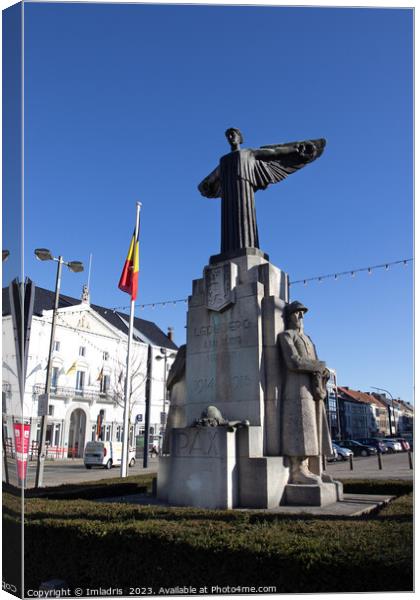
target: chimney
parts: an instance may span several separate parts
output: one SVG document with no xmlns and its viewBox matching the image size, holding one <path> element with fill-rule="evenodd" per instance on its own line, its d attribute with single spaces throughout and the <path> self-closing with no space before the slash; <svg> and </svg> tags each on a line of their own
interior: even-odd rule
<svg viewBox="0 0 420 600">
<path fill-rule="evenodd" d="M 170 341 L 173 341 L 173 329 L 174 331 L 173 327 L 170 326 L 168 327 L 167 336 Z"/>
<path fill-rule="evenodd" d="M 81 300 L 82 303 L 90 304 L 90 294 L 89 289 L 87 285 L 83 285 Z"/>
</svg>

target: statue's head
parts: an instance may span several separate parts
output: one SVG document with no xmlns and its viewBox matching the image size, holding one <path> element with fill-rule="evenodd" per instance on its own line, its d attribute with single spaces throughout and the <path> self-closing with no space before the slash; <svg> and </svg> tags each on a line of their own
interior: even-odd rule
<svg viewBox="0 0 420 600">
<path fill-rule="evenodd" d="M 303 315 L 309 310 L 305 305 L 298 301 L 293 301 L 287 305 L 285 310 L 286 312 L 287 326 L 292 329 L 303 330 Z"/>
<path fill-rule="evenodd" d="M 230 145 L 238 145 L 243 143 L 243 136 L 240 130 L 236 128 L 229 128 L 225 131 L 225 135 Z"/>
</svg>

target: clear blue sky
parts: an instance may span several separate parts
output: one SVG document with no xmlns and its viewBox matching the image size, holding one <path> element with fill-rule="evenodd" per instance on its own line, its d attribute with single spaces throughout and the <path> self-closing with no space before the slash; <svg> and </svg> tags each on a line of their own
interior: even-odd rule
<svg viewBox="0 0 420 600">
<path fill-rule="evenodd" d="M 108 307 L 127 305 L 130 297 L 116 289 L 134 223 L 136 199 L 142 202 L 139 304 L 186 297 L 211 255 L 219 252 L 220 201 L 202 198 L 196 187 L 228 150 L 223 131 L 230 125 L 242 129 L 246 147 L 325 136 L 328 145 L 322 158 L 285 181 L 257 194 L 256 201 L 261 246 L 274 264 L 289 273 L 293 280 L 413 257 L 412 86 L 412 10 L 388 9 L 114 5 L 82 4 L 28 4 L 25 9 L 25 123 L 26 271 L 39 286 L 54 288 L 55 266 L 34 261 L 33 248 L 43 246 L 68 259 L 88 260 L 92 252 L 91 300 Z M 310 306 L 304 325 L 316 344 L 320 357 L 337 370 L 339 384 L 363 390 L 376 386 L 388 389 L 393 395 L 412 401 L 412 264 L 341 279 L 291 286 L 292 297 Z M 186 304 L 137 311 L 136 315 L 156 322 L 163 329 L 174 325 L 177 344 L 185 342 Z M 78 297 L 87 276 L 64 272 L 62 292 Z"/>
</svg>

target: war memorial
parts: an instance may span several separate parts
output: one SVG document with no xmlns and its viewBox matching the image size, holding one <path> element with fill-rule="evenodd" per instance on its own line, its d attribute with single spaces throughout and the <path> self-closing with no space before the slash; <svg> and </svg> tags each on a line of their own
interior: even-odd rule
<svg viewBox="0 0 420 600">
<path fill-rule="evenodd" d="M 273 508 L 283 505 L 324 507 L 342 499 L 342 485 L 323 472 L 323 458 L 332 452 L 324 405 L 328 372 L 325 362 L 319 360 L 313 343 L 303 330 L 303 317 L 308 308 L 298 301 L 289 301 L 288 274 L 272 264 L 259 245 L 254 196 L 256 192 L 282 180 L 320 157 L 327 143 L 321 139 L 241 149 L 243 138 L 240 130 L 231 128 L 225 134 L 232 151 L 220 158 L 219 164 L 197 187 L 204 197 L 221 199 L 221 253 L 210 257 L 202 278 L 194 280 L 188 306 L 186 345 L 181 348 L 168 378 L 171 402 L 163 454 L 159 460 L 158 497 L 172 505 L 208 508 Z"/>
</svg>

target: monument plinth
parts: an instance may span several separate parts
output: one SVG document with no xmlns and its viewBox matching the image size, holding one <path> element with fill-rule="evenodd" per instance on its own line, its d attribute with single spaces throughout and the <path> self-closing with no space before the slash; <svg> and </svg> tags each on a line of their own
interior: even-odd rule
<svg viewBox="0 0 420 600">
<path fill-rule="evenodd" d="M 188 307 L 185 376 L 185 428 L 174 429 L 172 435 L 171 456 L 162 458 L 170 463 L 170 479 L 178 483 L 169 483 L 168 476 L 161 476 L 165 481 L 164 487 L 170 489 L 167 496 L 169 503 L 224 508 L 247 505 L 255 507 L 278 506 L 281 500 L 281 480 L 287 483 L 288 469 L 280 453 L 280 397 L 282 381 L 278 363 L 277 335 L 284 329 L 283 314 L 287 299 L 287 276 L 259 255 L 245 255 L 205 266 L 202 278 L 194 281 Z M 239 423 L 225 432 L 226 426 L 193 426 L 210 405 L 217 407 L 226 421 Z M 179 453 L 179 439 L 191 440 Z M 213 441 L 210 454 L 206 449 L 206 435 Z M 195 499 L 190 485 L 200 490 Z M 166 495 L 159 481 L 160 496 Z M 227 441 L 221 445 L 221 435 Z M 248 424 L 239 426 L 243 420 Z M 220 479 L 227 483 L 221 486 Z"/>
</svg>

